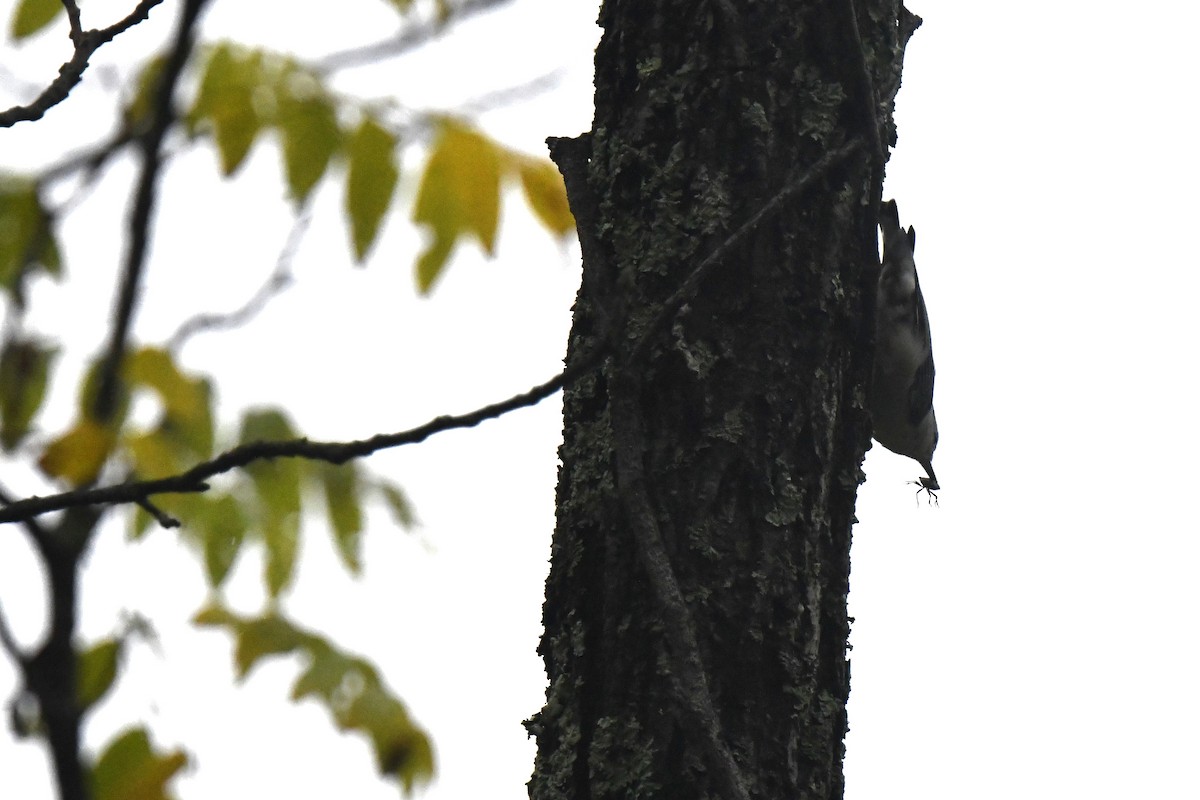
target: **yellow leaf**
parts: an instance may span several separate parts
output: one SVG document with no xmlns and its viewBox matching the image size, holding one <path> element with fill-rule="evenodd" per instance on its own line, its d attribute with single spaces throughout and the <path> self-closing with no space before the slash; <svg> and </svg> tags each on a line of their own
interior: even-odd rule
<svg viewBox="0 0 1200 800">
<path fill-rule="evenodd" d="M 23 39 L 39 31 L 51 23 L 64 8 L 61 0 L 21 0 L 14 11 L 10 24 L 10 36 L 15 40 Z"/>
<path fill-rule="evenodd" d="M 82 712 L 100 700 L 111 687 L 115 680 L 122 648 L 121 642 L 115 639 L 107 639 L 99 642 L 78 656 L 76 669 L 78 707 Z"/>
<path fill-rule="evenodd" d="M 418 286 L 422 293 L 427 292 L 440 275 L 458 238 L 464 234 L 473 234 L 488 254 L 493 255 L 499 216 L 500 184 L 502 152 L 496 144 L 478 132 L 448 119 L 443 124 L 426 166 L 414 207 L 413 222 L 430 227 L 434 240 L 419 258 L 417 266 Z"/>
<path fill-rule="evenodd" d="M 346 190 L 345 207 L 350 223 L 356 260 L 362 262 L 377 236 L 380 222 L 391 202 L 399 174 L 396 162 L 396 138 L 376 121 L 367 115 L 350 139 L 347 148 L 349 161 Z"/>
<path fill-rule="evenodd" d="M 62 479 L 75 486 L 79 486 L 93 482 L 110 454 L 115 438 L 112 431 L 89 419 L 83 419 L 70 430 L 49 444 L 37 464 L 46 475 Z"/>
<path fill-rule="evenodd" d="M 315 87 L 309 85 L 304 81 L 313 80 L 310 76 L 297 76 L 294 80 L 299 86 L 283 93 L 279 99 L 279 113 L 278 126 L 282 139 L 286 178 L 291 196 L 297 202 L 303 201 L 323 175 L 331 158 L 340 147 L 342 137 L 335 110 L 330 100 Z"/>
<path fill-rule="evenodd" d="M 165 800 L 169 797 L 166 785 L 177 772 L 187 765 L 188 757 L 180 749 L 164 754 L 157 753 L 152 749 L 147 731 L 141 727 L 128 730 L 108 745 L 91 770 L 91 800 Z"/>
<path fill-rule="evenodd" d="M 526 200 L 543 225 L 558 237 L 564 237 L 575 231 L 575 221 L 569 207 L 564 183 L 558 170 L 550 161 L 523 157 L 518 160 L 518 170 Z"/>
</svg>

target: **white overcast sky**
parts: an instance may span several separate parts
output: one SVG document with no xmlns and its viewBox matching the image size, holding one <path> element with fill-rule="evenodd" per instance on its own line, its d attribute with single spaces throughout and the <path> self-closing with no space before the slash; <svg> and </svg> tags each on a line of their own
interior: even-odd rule
<svg viewBox="0 0 1200 800">
<path fill-rule="evenodd" d="M 1196 623 L 1200 524 L 1194 522 L 1197 262 L 1196 43 L 1200 6 L 1181 2 L 1012 2 L 1004 5 L 911 0 L 925 23 L 910 43 L 896 116 L 901 130 L 886 189 L 918 231 L 917 260 L 933 326 L 938 378 L 940 508 L 913 500 L 916 464 L 876 448 L 868 455 L 855 532 L 851 600 L 854 623 L 846 798 L 1193 798 L 1200 797 Z M 539 708 L 545 679 L 535 652 L 552 522 L 561 402 L 557 400 L 369 461 L 407 489 L 424 524 L 416 534 L 397 533 L 385 512 L 371 515 L 365 579 L 354 583 L 340 572 L 321 524 L 307 526 L 306 557 L 287 611 L 374 659 L 434 738 L 440 765 L 429 800 L 523 798 L 534 751 L 519 723 Z M 248 404 L 286 404 L 308 436 L 341 439 L 401 428 L 513 394 L 554 374 L 562 355 L 578 273 L 578 250 L 549 241 L 511 195 L 495 263 L 465 247 L 430 300 L 414 297 L 410 265 L 420 241 L 403 211 L 393 216 L 367 269 L 350 267 L 336 185 L 321 191 L 290 289 L 244 332 L 200 337 L 183 351 L 188 367 L 215 375 L 226 422 Z M 121 608 L 149 614 L 160 630 L 163 655 L 135 647 L 126 678 L 86 731 L 94 748 L 130 719 L 149 723 L 160 746 L 185 745 L 196 759 L 178 789 L 183 800 L 275 794 L 392 798 L 396 788 L 375 778 L 367 745 L 333 732 L 320 707 L 286 702 L 296 663 L 274 662 L 231 689 L 231 652 L 224 634 L 194 631 L 185 621 L 206 597 L 198 564 L 164 531 L 131 548 L 116 525 L 103 533 L 86 570 L 82 631 L 91 639 L 109 633 Z M 595 1 L 515 0 L 510 7 L 460 26 L 446 44 L 339 78 L 341 89 L 441 109 L 557 71 L 556 89 L 479 118 L 484 128 L 512 146 L 537 153 L 546 135 L 572 135 L 590 127 Z M 269 273 L 288 229 L 275 148 L 263 143 L 234 183 L 212 182 L 213 152 L 203 144 L 174 159 L 167 173 L 138 340 L 160 342 L 190 313 L 237 307 Z M 105 332 L 132 164 L 122 161 L 64 224 L 70 282 L 35 294 L 34 322 L 64 338 L 66 369 L 76 369 Z M 384 35 L 395 16 L 381 0 L 331 4 L 217 0 L 204 21 L 205 38 L 233 36 L 314 57 Z M 106 134 L 113 77 L 168 35 L 175 3 L 168 0 L 146 25 L 104 50 L 75 96 L 41 123 L 0 131 L 0 163 L 33 166 Z M 14 528 L 0 539 L 0 600 L 23 639 L 37 638 L 42 610 L 32 560 Z M 0 733 L 0 793 L 35 800 L 52 797 L 41 750 Z M 3 90 L 52 76 L 65 46 L 51 37 L 15 52 L 5 44 Z M 259 560 L 244 557 L 230 591 L 235 605 L 257 609 Z M 88 0 L 84 21 L 95 26 L 122 13 L 129 1 Z M 65 379 L 46 416 L 47 427 L 66 424 L 73 401 Z M 410 159 L 400 189 L 411 199 L 419 158 Z M 36 488 L 20 475 L 3 476 L 10 489 Z M 14 675 L 1 664 L 0 689 L 7 699 Z"/>
</svg>

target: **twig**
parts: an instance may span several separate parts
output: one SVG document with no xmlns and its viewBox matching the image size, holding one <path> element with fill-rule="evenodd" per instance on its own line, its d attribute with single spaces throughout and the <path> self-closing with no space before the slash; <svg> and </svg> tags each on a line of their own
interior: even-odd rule
<svg viewBox="0 0 1200 800">
<path fill-rule="evenodd" d="M 29 520 L 49 512 L 75 507 L 137 502 L 157 494 L 200 492 L 207 490 L 206 479 L 260 460 L 297 457 L 339 464 L 383 450 L 421 442 L 438 433 L 455 429 L 469 428 L 517 409 L 534 405 L 567 385 L 589 370 L 598 362 L 602 351 L 597 349 L 551 379 L 522 393 L 464 414 L 439 416 L 415 428 L 391 434 L 380 434 L 367 439 L 344 442 L 321 442 L 304 439 L 252 442 L 232 448 L 212 460 L 201 463 L 180 474 L 154 480 L 127 482 L 103 487 L 75 490 L 44 497 L 32 497 L 11 503 L 0 510 L 0 524 Z"/>
<path fill-rule="evenodd" d="M 194 316 L 184 321 L 166 343 L 167 350 L 178 351 L 192 336 L 205 331 L 236 328 L 246 324 L 261 312 L 271 298 L 284 290 L 292 282 L 291 265 L 301 239 L 311 220 L 311 214 L 305 209 L 296 218 L 277 259 L 275 268 L 270 276 L 240 308 L 225 314 L 207 313 Z"/>
<path fill-rule="evenodd" d="M 426 44 L 455 23 L 511 1 L 507 0 L 467 0 L 456 8 L 448 20 L 434 20 L 408 25 L 398 34 L 388 39 L 372 44 L 336 52 L 317 60 L 312 65 L 317 72 L 328 73 L 372 63 L 384 59 L 395 57 Z"/>
<path fill-rule="evenodd" d="M 83 30 L 77 5 L 73 0 L 64 0 L 71 28 L 70 36 L 74 46 L 72 57 L 60 67 L 58 75 L 32 103 L 14 106 L 0 113 L 0 127 L 10 127 L 18 122 L 39 120 L 49 109 L 65 100 L 75 86 L 80 82 L 92 56 L 96 50 L 133 26 L 147 19 L 151 9 L 164 0 L 141 0 L 129 15 L 115 24 L 103 29 Z"/>
<path fill-rule="evenodd" d="M 166 513 L 146 497 L 142 497 L 135 500 L 136 504 L 148 513 L 164 528 L 176 528 L 181 526 L 180 521 Z"/>
</svg>

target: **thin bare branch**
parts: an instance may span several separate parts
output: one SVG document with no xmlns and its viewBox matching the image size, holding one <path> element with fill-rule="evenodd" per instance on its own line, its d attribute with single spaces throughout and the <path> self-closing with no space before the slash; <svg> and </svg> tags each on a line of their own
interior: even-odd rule
<svg viewBox="0 0 1200 800">
<path fill-rule="evenodd" d="M 64 0 L 71 28 L 70 34 L 74 47 L 72 57 L 60 67 L 58 75 L 32 103 L 14 106 L 0 113 L 0 127 L 10 127 L 18 122 L 38 120 L 51 108 L 65 100 L 75 86 L 80 82 L 92 56 L 96 50 L 130 28 L 148 18 L 149 11 L 164 0 L 141 0 L 129 15 L 115 24 L 103 29 L 82 30 L 79 10 L 74 0 Z"/>
<path fill-rule="evenodd" d="M 0 510 L 0 524 L 27 521 L 45 513 L 76 507 L 140 502 L 157 494 L 200 492 L 207 490 L 207 479 L 264 459 L 302 458 L 339 464 L 383 450 L 421 442 L 438 433 L 455 429 L 469 428 L 517 409 L 534 405 L 562 388 L 592 368 L 599 360 L 601 352 L 596 350 L 551 379 L 522 393 L 464 414 L 439 416 L 415 428 L 395 433 L 377 435 L 367 439 L 344 442 L 321 442 L 304 439 L 252 442 L 230 449 L 212 460 L 201 463 L 182 473 L 161 479 L 128 482 L 97 488 L 81 489 L 44 497 L 34 497 L 10 503 Z"/>
<path fill-rule="evenodd" d="M 329 73 L 396 57 L 426 44 L 441 34 L 456 23 L 509 2 L 512 0 L 466 0 L 457 6 L 448 20 L 432 20 L 408 25 L 397 35 L 376 43 L 332 53 L 314 62 L 312 66 L 319 72 Z"/>
<path fill-rule="evenodd" d="M 193 336 L 201 332 L 241 327 L 257 316 L 271 299 L 289 286 L 292 280 L 291 266 L 303 235 L 307 229 L 312 216 L 306 208 L 296 218 L 276 261 L 275 269 L 259 289 L 239 308 L 226 314 L 204 313 L 186 319 L 168 340 L 166 346 L 170 351 L 177 351 Z"/>
</svg>

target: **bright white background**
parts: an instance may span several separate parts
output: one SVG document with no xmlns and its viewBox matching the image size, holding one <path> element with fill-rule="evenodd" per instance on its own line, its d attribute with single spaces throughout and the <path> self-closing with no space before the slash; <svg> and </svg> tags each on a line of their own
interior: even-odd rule
<svg viewBox="0 0 1200 800">
<path fill-rule="evenodd" d="M 898 108 L 900 138 L 886 188 L 918 231 L 917 256 L 935 335 L 941 507 L 914 502 L 916 464 L 876 448 L 868 456 L 855 533 L 851 601 L 854 623 L 847 798 L 1197 798 L 1200 697 L 1195 621 L 1200 528 L 1191 513 L 1196 471 L 1196 274 L 1195 41 L 1200 9 L 1176 2 L 1014 2 L 1005 6 L 912 0 L 926 22 L 910 43 Z M 435 740 L 440 769 L 428 799 L 523 798 L 534 751 L 519 722 L 540 707 L 544 677 L 535 651 L 551 530 L 561 404 L 557 400 L 369 461 L 407 489 L 424 524 L 414 535 L 396 530 L 382 508 L 372 515 L 362 581 L 343 577 L 320 523 L 308 526 L 305 560 L 287 611 L 375 660 Z M 183 353 L 187 367 L 215 375 L 226 422 L 248 404 L 285 404 L 308 436 L 341 439 L 403 428 L 513 394 L 552 375 L 560 364 L 578 272 L 578 247 L 552 243 L 510 194 L 496 263 L 465 247 L 430 300 L 415 298 L 410 267 L 420 241 L 403 211 L 393 216 L 367 269 L 350 267 L 337 185 L 318 194 L 315 219 L 294 266 L 296 283 L 244 331 L 198 337 Z M 374 778 L 368 746 L 332 732 L 321 707 L 286 702 L 296 663 L 274 662 L 231 689 L 231 652 L 224 634 L 194 631 L 185 621 L 206 598 L 199 566 L 166 531 L 130 548 L 117 525 L 102 534 L 86 570 L 83 629 L 89 639 L 109 634 L 120 609 L 140 610 L 157 624 L 162 655 L 137 645 L 116 695 L 89 723 L 87 744 L 98 747 L 129 719 L 147 722 L 160 746 L 186 745 L 196 766 L 177 785 L 183 799 L 282 793 L 388 799 L 396 789 Z M 478 119 L 506 144 L 537 154 L 546 135 L 572 135 L 589 127 L 596 2 L 521 0 L 456 28 L 449 41 L 393 62 L 339 76 L 339 87 L 425 109 L 450 107 L 558 70 L 557 88 Z M 275 147 L 262 142 L 235 182 L 214 185 L 212 150 L 196 146 L 170 163 L 137 338 L 162 342 L 189 313 L 236 308 L 269 273 L 288 230 Z M 63 381 L 43 421 L 50 433 L 69 420 L 71 377 L 105 332 L 132 164 L 123 160 L 66 222 L 68 283 L 38 287 L 31 323 L 65 340 Z M 234 36 L 315 57 L 390 33 L 395 15 L 379 0 L 324 4 L 223 0 L 206 15 L 204 37 Z M 148 22 L 105 50 L 75 96 L 41 123 L 0 131 L 0 163 L 30 169 L 107 133 L 115 74 L 167 37 L 174 5 L 170 0 Z M 15 528 L 0 537 L 0 600 L 24 641 L 36 640 L 43 611 L 34 563 Z M 50 798 L 47 765 L 38 746 L 18 743 L 0 734 L 3 796 Z M 19 80 L 43 82 L 62 59 L 66 43 L 51 36 L 1 57 L 9 103 Z M 259 560 L 244 557 L 230 591 L 235 604 L 256 610 Z M 91 0 L 83 8 L 90 26 L 117 17 L 129 3 Z M 412 151 L 400 189 L 411 199 L 421 158 Z M 1 476 L 15 492 L 35 490 L 26 475 Z M 15 676 L 1 664 L 5 696 Z"/>
</svg>

